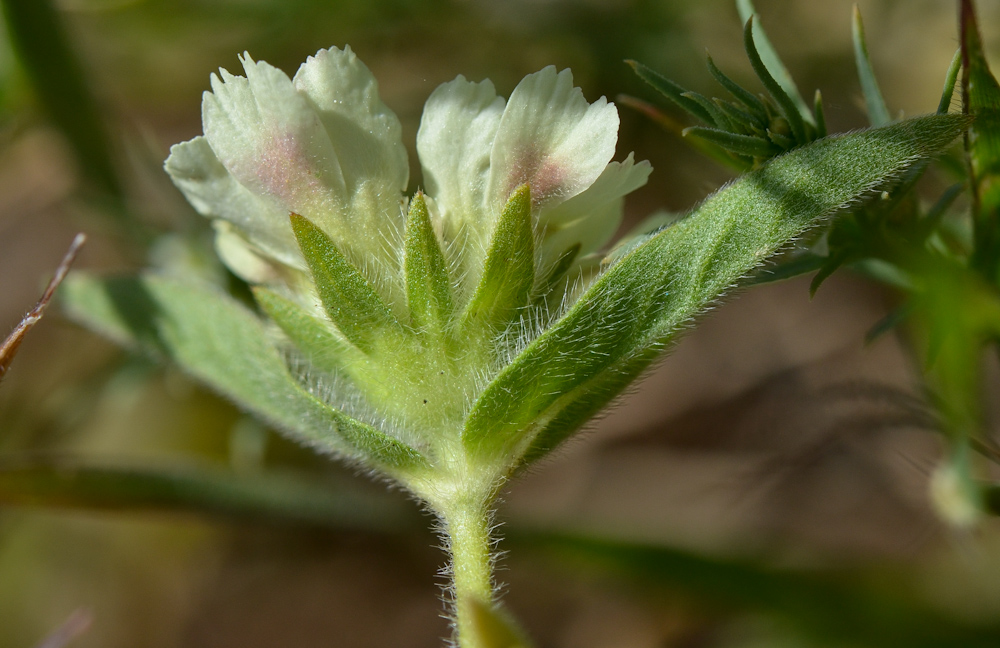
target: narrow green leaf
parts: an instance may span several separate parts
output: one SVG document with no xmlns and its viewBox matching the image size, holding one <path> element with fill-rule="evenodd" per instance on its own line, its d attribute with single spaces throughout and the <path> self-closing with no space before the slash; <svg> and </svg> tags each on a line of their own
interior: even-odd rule
<svg viewBox="0 0 1000 648">
<path fill-rule="evenodd" d="M 766 109 L 762 101 L 758 97 L 735 82 L 722 72 L 714 63 L 709 55 L 707 59 L 709 71 L 716 80 L 741 103 L 748 109 L 753 116 L 757 119 L 760 126 L 766 126 L 768 118 Z"/>
<path fill-rule="evenodd" d="M 766 132 L 768 138 L 779 150 L 784 151 L 792 149 L 796 146 L 796 141 L 792 138 L 768 129 Z"/>
<path fill-rule="evenodd" d="M 444 257 L 430 220 L 423 193 L 418 192 L 411 201 L 406 229 L 404 270 L 406 277 L 407 296 L 412 325 L 417 328 L 433 326 L 440 332 L 448 328 L 452 315 L 451 286 Z"/>
<path fill-rule="evenodd" d="M 796 84 L 771 43 L 758 18 L 753 26 L 754 34 L 753 39 L 757 44 L 754 50 L 768 72 L 768 77 L 773 78 L 796 108 L 795 112 L 804 120 L 812 124 L 812 118 L 808 107 L 802 98 Z M 742 22 L 745 26 L 757 13 L 751 0 L 737 0 L 737 8 Z"/>
<path fill-rule="evenodd" d="M 955 54 L 949 66 L 937 111 L 939 113 L 947 113 L 950 109 L 955 87 L 962 64 L 962 51 L 960 47 Z"/>
<path fill-rule="evenodd" d="M 963 79 L 963 110 L 974 117 L 967 143 L 971 164 L 972 177 L 975 245 L 971 264 L 993 283 L 1000 282 L 1000 86 L 990 71 L 985 58 L 971 1 L 962 0 L 961 31 L 964 74 Z"/>
<path fill-rule="evenodd" d="M 869 345 L 904 322 L 913 313 L 913 308 L 907 304 L 902 305 L 902 306 L 895 308 L 877 322 L 865 333 L 864 340 L 865 344 Z"/>
<path fill-rule="evenodd" d="M 528 304 L 535 278 L 534 259 L 534 244 L 532 223 L 530 190 L 528 185 L 523 185 L 513 192 L 502 212 L 493 233 L 481 280 L 464 316 L 465 324 L 481 323 L 494 330 L 505 329 L 517 311 Z"/>
<path fill-rule="evenodd" d="M 770 95 L 778 105 L 783 115 L 788 122 L 797 142 L 804 143 L 808 140 L 802 115 L 796 101 L 792 99 L 780 83 L 774 78 L 766 65 L 762 60 L 754 41 L 753 21 L 752 17 L 746 23 L 744 31 L 744 45 L 752 67 Z M 802 102 L 800 97 L 797 102 Z"/>
<path fill-rule="evenodd" d="M 404 504 L 385 496 L 365 493 L 357 489 L 338 488 L 331 481 L 284 473 L 269 473 L 247 476 L 220 469 L 194 465 L 128 466 L 99 465 L 79 458 L 33 458 L 21 461 L 8 459 L 0 464 L 0 503 L 6 507 L 23 506 L 96 511 L 197 513 L 217 518 L 305 524 L 336 528 L 395 532 L 415 527 L 413 514 Z"/>
<path fill-rule="evenodd" d="M 825 258 L 825 261 L 811 281 L 809 289 L 810 297 L 813 297 L 818 290 L 820 286 L 851 258 L 850 252 L 846 251 L 841 251 Z"/>
<path fill-rule="evenodd" d="M 750 283 L 755 285 L 774 282 L 792 278 L 818 270 L 826 263 L 827 257 L 811 253 L 804 253 L 789 261 L 773 266 L 765 266 L 756 273 Z"/>
<path fill-rule="evenodd" d="M 792 238 L 824 218 L 849 207 L 922 160 L 939 152 L 963 130 L 967 120 L 955 115 L 933 115 L 848 135 L 820 140 L 771 161 L 758 170 L 745 175 L 703 203 L 692 215 L 641 243 L 610 268 L 584 294 L 563 318 L 532 342 L 482 393 L 468 417 L 462 440 L 470 454 L 490 463 L 503 456 L 538 456 L 531 448 L 536 440 L 544 440 L 544 450 L 554 447 L 582 423 L 582 413 L 593 412 L 614 397 L 658 355 L 658 350 L 675 338 L 681 327 Z"/>
<path fill-rule="evenodd" d="M 52 0 L 2 0 L 3 16 L 16 53 L 42 103 L 55 125 L 66 137 L 79 160 L 82 172 L 101 190 L 114 197 L 121 197 L 121 188 L 113 160 L 106 127 L 100 116 L 100 111 L 86 81 L 87 77 L 72 47 Z"/>
<path fill-rule="evenodd" d="M 741 134 L 748 134 L 760 129 L 756 119 L 751 114 L 729 102 L 719 99 L 713 99 L 713 103 L 727 118 L 734 128 L 732 130 Z"/>
<path fill-rule="evenodd" d="M 299 305 L 269 289 L 257 286 L 252 288 L 255 299 L 267 315 L 280 327 L 311 365 L 322 371 L 333 373 L 344 368 L 346 364 L 352 361 L 351 356 L 358 353 L 350 345 L 332 331 L 329 323 L 319 319 L 307 312 Z"/>
<path fill-rule="evenodd" d="M 321 300 L 328 315 L 344 336 L 359 348 L 368 351 L 374 337 L 388 328 L 398 324 L 393 314 L 361 272 L 349 261 L 330 238 L 309 220 L 297 214 L 290 214 L 291 224 L 299 245 L 310 268 Z"/>
<path fill-rule="evenodd" d="M 634 60 L 625 61 L 632 67 L 638 76 L 655 89 L 688 113 L 708 124 L 713 124 L 711 114 L 697 102 L 688 97 L 684 96 L 687 91 L 680 86 L 644 65 Z"/>
<path fill-rule="evenodd" d="M 62 288 L 62 301 L 71 318 L 126 346 L 170 358 L 190 375 L 300 442 L 322 452 L 338 454 L 390 472 L 415 469 L 427 463 L 420 453 L 394 438 L 323 403 L 309 392 L 290 374 L 281 354 L 273 345 L 260 320 L 239 303 L 209 286 L 154 276 L 99 278 L 75 272 L 68 277 Z"/>
<path fill-rule="evenodd" d="M 852 34 L 856 66 L 871 125 L 876 127 L 886 125 L 892 121 L 885 103 L 872 67 L 867 47 L 861 13 L 856 3 L 853 11 Z"/>
<path fill-rule="evenodd" d="M 687 91 L 682 96 L 692 100 L 699 104 L 707 113 L 711 118 L 708 125 L 713 126 L 726 130 L 733 130 L 733 125 L 723 112 L 711 101 L 706 97 L 697 92 Z"/>
<path fill-rule="evenodd" d="M 692 134 L 734 153 L 759 158 L 768 158 L 781 153 L 781 150 L 769 142 L 757 137 L 732 133 L 716 129 L 701 127 L 691 127 L 684 130 L 684 134 Z"/>
</svg>

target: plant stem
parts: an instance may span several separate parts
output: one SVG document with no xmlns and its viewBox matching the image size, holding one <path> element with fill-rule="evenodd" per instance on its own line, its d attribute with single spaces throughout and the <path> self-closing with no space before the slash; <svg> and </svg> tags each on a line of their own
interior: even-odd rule
<svg viewBox="0 0 1000 648">
<path fill-rule="evenodd" d="M 449 546 L 452 560 L 451 571 L 453 582 L 453 610 L 456 645 L 462 648 L 482 648 L 479 633 L 476 627 L 477 607 L 491 607 L 493 603 L 492 559 L 490 549 L 490 513 L 488 501 L 478 498 L 463 498 L 444 511 L 444 520 L 449 538 Z"/>
</svg>

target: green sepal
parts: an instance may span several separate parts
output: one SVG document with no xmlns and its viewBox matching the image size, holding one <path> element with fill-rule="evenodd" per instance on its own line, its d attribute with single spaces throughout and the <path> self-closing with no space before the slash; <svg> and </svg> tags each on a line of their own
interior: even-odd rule
<svg viewBox="0 0 1000 648">
<path fill-rule="evenodd" d="M 305 217 L 292 213 L 290 217 L 292 228 L 306 261 L 310 268 L 321 301 L 328 315 L 343 335 L 360 349 L 366 351 L 370 350 L 373 339 L 381 332 L 398 324 L 393 314 L 366 278 L 344 255 L 332 239 Z"/>
<path fill-rule="evenodd" d="M 479 323 L 494 331 L 503 329 L 509 324 L 518 310 L 528 305 L 535 279 L 534 239 L 531 209 L 532 205 L 529 186 L 525 184 L 514 190 L 503 210 L 494 230 L 481 279 L 465 313 L 464 322 L 466 326 Z"/>
<path fill-rule="evenodd" d="M 812 123 L 813 118 L 797 87 L 790 73 L 784 65 L 758 19 L 753 27 L 754 33 L 752 40 L 756 42 L 754 51 L 771 78 L 779 85 L 783 92 L 791 101 L 796 113 L 807 122 Z M 736 4 L 742 22 L 745 26 L 757 12 L 751 0 L 737 0 Z"/>
<path fill-rule="evenodd" d="M 744 32 L 744 45 L 752 67 L 766 89 L 777 104 L 782 114 L 788 122 L 797 142 L 804 143 L 808 141 L 805 124 L 803 117 L 797 104 L 789 95 L 779 82 L 774 78 L 768 68 L 762 60 L 754 41 L 753 17 L 747 20 Z M 803 101 L 799 98 L 799 102 Z"/>
<path fill-rule="evenodd" d="M 423 193 L 418 192 L 411 201 L 406 225 L 404 270 L 406 279 L 407 298 L 412 326 L 418 329 L 432 327 L 439 332 L 446 330 L 450 323 L 453 311 L 450 280 L 448 275 L 447 264 L 432 226 Z"/>
<path fill-rule="evenodd" d="M 207 285 L 155 276 L 100 278 L 73 272 L 62 287 L 61 300 L 71 318 L 124 345 L 173 360 L 190 375 L 294 439 L 321 452 L 340 455 L 392 475 L 407 475 L 428 465 L 422 454 L 395 438 L 324 403 L 307 391 L 291 373 L 260 319 L 235 300 Z"/>
<path fill-rule="evenodd" d="M 683 131 L 685 135 L 695 135 L 726 150 L 739 155 L 745 155 L 757 158 L 768 158 L 781 153 L 781 149 L 768 141 L 757 137 L 732 133 L 717 129 L 701 127 L 690 127 Z"/>
<path fill-rule="evenodd" d="M 623 256 L 581 296 L 570 311 L 532 343 L 486 387 L 468 416 L 462 437 L 467 453 L 484 464 L 513 466 L 526 457 L 536 458 L 551 449 L 624 388 L 687 323 L 782 245 L 825 217 L 849 207 L 926 157 L 936 154 L 960 133 L 967 121 L 956 115 L 934 115 L 839 137 L 828 138 L 803 146 L 738 179 L 706 202 L 688 218 L 652 236 Z"/>
<path fill-rule="evenodd" d="M 861 14 L 859 8 L 855 4 L 853 13 L 852 30 L 853 46 L 857 70 L 866 106 L 870 124 L 876 127 L 886 125 L 892 121 L 881 92 L 869 57 Z"/>
<path fill-rule="evenodd" d="M 349 344 L 335 334 L 330 324 L 314 316 L 294 302 L 267 288 L 256 286 L 251 288 L 255 299 L 261 308 L 282 330 L 310 364 L 323 371 L 334 372 L 342 369 L 350 361 L 350 355 L 358 353 Z"/>
</svg>

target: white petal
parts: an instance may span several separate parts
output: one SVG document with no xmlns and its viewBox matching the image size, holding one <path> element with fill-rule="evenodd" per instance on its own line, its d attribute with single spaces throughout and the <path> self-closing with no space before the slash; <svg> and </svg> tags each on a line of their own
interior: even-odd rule
<svg viewBox="0 0 1000 648">
<path fill-rule="evenodd" d="M 543 263 L 553 263 L 564 252 L 578 242 L 581 246 L 578 258 L 589 254 L 600 248 L 614 235 L 621 223 L 623 214 L 623 199 L 619 198 L 602 205 L 597 206 L 585 218 L 566 224 L 561 228 L 547 231 L 542 243 Z"/>
<path fill-rule="evenodd" d="M 364 183 L 375 183 L 379 192 L 395 205 L 399 196 L 407 187 L 409 170 L 406 150 L 401 139 L 401 126 L 397 116 L 380 100 L 377 82 L 367 67 L 359 60 L 349 46 L 342 51 L 336 48 L 320 51 L 301 65 L 292 82 L 296 90 L 306 98 L 322 122 L 337 154 L 348 192 L 352 196 Z"/>
<path fill-rule="evenodd" d="M 216 251 L 219 257 L 233 273 L 250 283 L 270 285 L 279 283 L 281 275 L 277 268 L 276 264 L 262 256 L 228 223 L 224 221 L 214 221 L 216 231 L 215 244 Z"/>
<path fill-rule="evenodd" d="M 478 83 L 470 82 L 460 75 L 455 80 L 441 85 L 431 94 L 426 103 L 417 136 L 417 150 L 423 169 L 425 189 L 436 201 L 446 225 L 444 234 L 452 239 L 466 225 L 471 225 L 468 233 L 491 230 L 493 211 L 484 209 L 493 143 L 504 109 L 504 99 L 497 96 L 493 84 L 488 80 Z"/>
<path fill-rule="evenodd" d="M 624 161 L 608 163 L 600 175 L 585 191 L 562 203 L 550 208 L 542 209 L 538 216 L 540 227 L 558 227 L 587 216 L 588 213 L 645 185 L 652 170 L 649 161 L 634 162 L 634 154 L 630 153 Z"/>
<path fill-rule="evenodd" d="M 307 216 L 335 235 L 341 229 L 347 200 L 345 183 L 334 148 L 318 116 L 305 99 L 297 93 L 286 74 L 264 62 L 255 62 L 246 54 L 241 58 L 247 77 L 238 77 L 220 69 L 221 78 L 212 75 L 213 93 L 205 93 L 202 107 L 205 136 L 219 160 L 239 182 L 256 194 L 272 196 L 284 210 Z"/>
<path fill-rule="evenodd" d="M 207 217 L 224 219 L 239 229 L 247 239 L 263 252 L 287 265 L 304 269 L 305 265 L 289 225 L 287 211 L 274 201 L 255 195 L 236 181 L 219 161 L 204 137 L 199 137 L 173 146 L 165 163 L 165 169 L 175 184 L 199 213 Z"/>
<path fill-rule="evenodd" d="M 580 89 L 574 87 L 570 70 L 564 70 L 557 74 L 553 66 L 524 78 L 514 90 L 506 106 L 496 136 L 490 160 L 489 202 L 496 209 L 501 209 L 513 189 L 525 183 L 529 184 L 534 204 L 538 207 L 552 207 L 582 192 L 598 178 L 614 155 L 619 123 L 617 109 L 603 97 L 591 105 L 587 102 Z"/>
</svg>

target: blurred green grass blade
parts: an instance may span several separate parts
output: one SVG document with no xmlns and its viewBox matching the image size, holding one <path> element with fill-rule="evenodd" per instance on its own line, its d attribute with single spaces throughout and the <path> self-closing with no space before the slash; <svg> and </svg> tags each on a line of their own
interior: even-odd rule
<svg viewBox="0 0 1000 648">
<path fill-rule="evenodd" d="M 601 572 L 645 586 L 682 594 L 686 600 L 692 599 L 713 610 L 754 611 L 775 615 L 788 623 L 802 635 L 823 645 L 887 648 L 994 648 L 1000 644 L 1000 625 L 993 623 L 966 623 L 946 616 L 909 597 L 904 586 L 897 587 L 898 591 L 878 590 L 865 586 L 858 574 L 838 573 L 835 578 L 820 574 L 774 569 L 739 560 L 707 557 L 671 548 L 598 538 L 579 534 L 519 531 L 512 526 L 507 540 L 518 544 L 520 550 L 536 550 L 560 557 L 574 573 L 582 569 Z"/>
<path fill-rule="evenodd" d="M 72 47 L 52 0 L 0 0 L 8 32 L 17 56 L 48 115 L 69 141 L 79 160 L 81 172 L 102 191 L 118 199 L 122 196 L 120 183 L 112 155 L 106 127 L 81 65 Z"/>
<path fill-rule="evenodd" d="M 758 170 L 745 175 L 705 201 L 692 215 L 635 246 L 607 271 L 582 295 L 570 311 L 529 345 L 484 389 L 468 417 L 462 440 L 468 452 L 488 462 L 511 453 L 532 457 L 556 446 L 611 399 L 649 364 L 686 324 L 783 245 L 824 218 L 845 209 L 930 156 L 937 154 L 963 130 L 968 120 L 956 115 L 930 115 L 881 128 L 820 140 L 772 160 Z"/>
<path fill-rule="evenodd" d="M 294 379 L 259 318 L 230 297 L 207 285 L 149 275 L 103 279 L 76 272 L 65 281 L 60 299 L 71 318 L 128 347 L 166 357 L 177 363 L 186 372 L 297 441 L 325 453 L 342 455 L 365 464 L 375 463 L 391 475 L 398 468 L 410 468 L 426 463 L 420 453 L 381 431 L 323 403 Z"/>
<path fill-rule="evenodd" d="M 985 59 L 971 0 L 963 0 L 961 6 L 961 42 L 964 72 L 963 79 L 963 110 L 974 117 L 967 143 L 972 172 L 974 223 L 974 247 L 972 265 L 986 276 L 991 283 L 1000 283 L 1000 86 L 992 74 Z"/>
<path fill-rule="evenodd" d="M 938 107 L 937 112 L 943 114 L 949 111 L 954 92 L 955 87 L 962 64 L 962 51 L 960 47 L 955 54 L 949 66 Z"/>
<path fill-rule="evenodd" d="M 762 63 L 773 78 L 791 100 L 800 118 L 812 124 L 813 117 L 808 107 L 804 101 L 790 73 L 784 65 L 759 21 L 759 17 L 751 0 L 737 0 L 737 7 L 742 24 L 746 25 L 754 15 L 758 15 L 753 26 L 753 37 Z"/>
<path fill-rule="evenodd" d="M 807 139 L 805 124 L 799 107 L 780 83 L 774 77 L 759 53 L 755 40 L 752 17 L 747 21 L 744 31 L 744 43 L 746 52 L 753 68 L 758 77 L 776 103 L 787 120 L 797 142 L 805 143 Z M 799 98 L 799 102 L 803 101 Z"/>
<path fill-rule="evenodd" d="M 855 3 L 853 12 L 852 35 L 854 52 L 858 75 L 865 101 L 870 124 L 875 127 L 887 125 L 892 121 L 877 81 L 869 56 L 861 14 L 857 5 Z"/>
<path fill-rule="evenodd" d="M 97 511 L 193 513 L 231 519 L 305 524 L 346 529 L 395 531 L 409 528 L 417 516 L 403 503 L 384 496 L 336 486 L 329 481 L 284 473 L 265 473 L 257 475 L 241 475 L 222 469 L 188 465 L 148 466 L 124 466 L 102 465 L 80 459 L 64 458 L 0 461 L 0 505 Z"/>
</svg>

